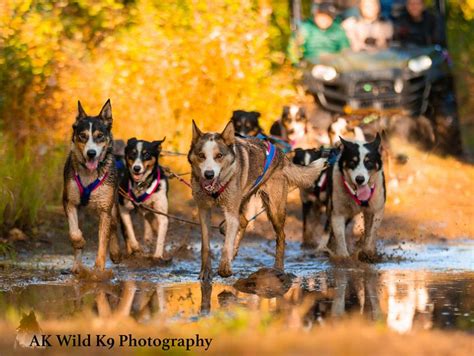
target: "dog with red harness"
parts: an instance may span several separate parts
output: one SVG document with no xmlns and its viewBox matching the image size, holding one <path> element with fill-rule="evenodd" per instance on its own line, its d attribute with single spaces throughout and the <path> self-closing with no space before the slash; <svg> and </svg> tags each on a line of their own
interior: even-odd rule
<svg viewBox="0 0 474 356">
<path fill-rule="evenodd" d="M 131 211 L 142 205 L 159 211 L 162 214 L 155 214 L 143 209 L 137 210 L 142 214 L 144 222 L 144 241 L 147 246 L 152 248 L 155 243 L 153 257 L 158 261 L 166 261 L 165 254 L 165 240 L 168 228 L 168 196 L 168 181 L 164 171 L 159 162 L 161 146 L 165 139 L 152 142 L 130 138 L 125 148 L 125 155 L 126 169 L 120 182 L 119 209 L 125 237 L 127 255 L 142 251 L 134 230 L 131 215 Z"/>
<path fill-rule="evenodd" d="M 328 157 L 328 168 L 322 172 L 315 182 L 312 188 L 300 190 L 303 207 L 303 246 L 312 247 L 316 245 L 318 250 L 323 251 L 328 250 L 327 246 L 330 238 L 334 239 L 335 251 L 329 251 L 334 255 L 340 257 L 348 257 L 349 253 L 346 242 L 346 228 L 355 216 L 362 213 L 364 222 L 364 233 L 361 243 L 361 252 L 370 260 L 376 254 L 376 234 L 383 217 L 386 193 L 381 151 L 381 138 L 378 134 L 373 142 L 351 141 L 340 138 L 341 144 L 338 148 L 326 149 L 296 150 L 293 162 L 302 165 L 308 165 L 315 159 L 322 157 Z"/>
</svg>

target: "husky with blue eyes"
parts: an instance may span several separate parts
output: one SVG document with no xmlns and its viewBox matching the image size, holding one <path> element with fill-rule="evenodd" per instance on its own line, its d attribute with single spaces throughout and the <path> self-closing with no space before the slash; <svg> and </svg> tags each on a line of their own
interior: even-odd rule
<svg viewBox="0 0 474 356">
<path fill-rule="evenodd" d="M 346 223 L 359 213 L 363 213 L 364 223 L 364 235 L 362 239 L 361 251 L 369 261 L 376 253 L 376 234 L 383 218 L 386 195 L 384 174 L 382 165 L 381 146 L 381 138 L 378 133 L 373 142 L 348 141 L 341 138 L 342 150 L 338 159 L 332 168 L 330 178 L 328 215 L 330 216 L 331 235 L 335 238 L 336 249 L 335 254 L 339 257 L 348 257 L 349 253 L 346 245 L 345 234 Z"/>
<path fill-rule="evenodd" d="M 164 171 L 159 164 L 159 157 L 161 150 L 161 146 L 165 139 L 151 142 L 134 138 L 128 140 L 125 150 L 126 171 L 120 183 L 120 191 L 128 194 L 128 200 L 119 194 L 119 209 L 126 242 L 126 250 L 129 255 L 138 252 L 142 250 L 136 238 L 130 213 L 137 206 L 143 205 L 159 211 L 164 214 L 168 214 L 168 182 Z M 153 244 L 153 235 L 156 235 L 156 244 L 153 258 L 165 261 L 164 255 L 165 239 L 168 227 L 168 217 L 164 215 L 159 215 L 140 209 L 139 211 L 143 213 L 144 221 L 144 241 L 149 246 Z"/>
</svg>

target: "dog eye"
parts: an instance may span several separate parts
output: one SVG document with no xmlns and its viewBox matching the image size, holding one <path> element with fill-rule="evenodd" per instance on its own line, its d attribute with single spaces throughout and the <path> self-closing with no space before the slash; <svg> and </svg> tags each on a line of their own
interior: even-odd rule
<svg viewBox="0 0 474 356">
<path fill-rule="evenodd" d="M 217 159 L 221 159 L 223 157 L 222 153 L 217 153 L 215 157 Z"/>
<path fill-rule="evenodd" d="M 199 158 L 204 160 L 206 158 L 204 153 L 199 153 L 198 158 L 199 156 Z"/>
<path fill-rule="evenodd" d="M 79 139 L 82 141 L 87 141 L 88 137 L 87 134 L 83 133 L 79 134 Z"/>
<path fill-rule="evenodd" d="M 144 159 L 149 159 L 150 157 L 150 153 L 149 152 L 145 152 L 143 155 Z"/>
<path fill-rule="evenodd" d="M 367 161 L 366 160 L 365 165 L 367 169 L 371 169 L 375 166 L 374 165 L 372 161 Z"/>
<path fill-rule="evenodd" d="M 96 136 L 97 139 L 102 139 L 104 136 L 104 134 L 102 133 L 98 133 Z"/>
</svg>

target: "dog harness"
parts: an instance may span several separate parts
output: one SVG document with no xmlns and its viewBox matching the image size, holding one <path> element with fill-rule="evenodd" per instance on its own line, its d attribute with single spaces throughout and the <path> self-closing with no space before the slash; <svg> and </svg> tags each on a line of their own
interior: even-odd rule
<svg viewBox="0 0 474 356">
<path fill-rule="evenodd" d="M 253 189 L 259 185 L 270 167 L 276 155 L 277 150 L 275 146 L 271 142 L 267 141 L 264 141 L 264 142 L 266 146 L 266 155 L 263 172 L 262 173 L 256 180 L 252 187 L 252 189 Z"/>
<path fill-rule="evenodd" d="M 79 174 L 75 173 L 74 178 L 79 190 L 80 194 L 80 204 L 81 206 L 85 206 L 89 203 L 90 197 L 93 191 L 95 190 L 104 182 L 108 175 L 108 172 L 105 172 L 102 176 L 97 178 L 97 179 L 87 186 L 84 186 L 81 181 Z"/>
<path fill-rule="evenodd" d="M 156 191 L 158 188 L 160 183 L 161 177 L 161 173 L 159 167 L 157 170 L 157 177 L 143 194 L 138 197 L 136 197 L 132 190 L 132 185 L 130 181 L 129 179 L 128 191 L 128 194 L 131 199 L 136 203 L 142 203 L 149 199 Z"/>
<path fill-rule="evenodd" d="M 274 142 L 283 146 L 282 151 L 285 154 L 292 151 L 292 144 L 278 137 L 272 135 L 268 135 L 268 136 L 261 133 L 259 133 L 256 137 L 263 140 L 270 140 Z"/>
<path fill-rule="evenodd" d="M 266 148 L 266 155 L 263 172 L 260 176 L 258 176 L 251 189 L 251 190 L 258 186 L 267 172 L 271 165 L 276 155 L 277 150 L 275 146 L 270 142 L 264 141 Z M 207 194 L 216 199 L 221 195 L 230 183 L 230 178 L 225 184 L 220 187 L 217 191 L 211 192 L 203 188 L 202 188 Z"/>
<path fill-rule="evenodd" d="M 375 184 L 369 189 L 371 189 L 369 198 L 366 200 L 361 200 L 358 198 L 356 193 L 345 179 L 343 174 L 341 174 L 341 177 L 342 183 L 345 188 L 347 193 L 350 195 L 357 205 L 364 207 L 368 207 L 369 202 L 373 195 L 375 188 Z"/>
</svg>

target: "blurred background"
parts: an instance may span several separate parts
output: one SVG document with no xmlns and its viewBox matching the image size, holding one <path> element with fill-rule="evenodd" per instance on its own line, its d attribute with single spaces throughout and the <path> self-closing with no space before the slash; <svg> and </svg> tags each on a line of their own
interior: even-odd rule
<svg viewBox="0 0 474 356">
<path fill-rule="evenodd" d="M 186 152 L 189 146 L 190 123 L 193 118 L 202 128 L 217 130 L 229 119 L 233 110 L 239 108 L 261 111 L 265 130 L 278 117 L 282 106 L 295 99 L 298 94 L 294 73 L 286 58 L 286 50 L 290 33 L 290 3 L 283 0 L 181 0 L 177 1 L 139 0 L 66 0 L 54 1 L 0 0 L 0 234 L 15 226 L 28 229 L 35 225 L 42 210 L 51 205 L 58 205 L 62 189 L 62 168 L 70 138 L 70 129 L 76 113 L 77 100 L 81 100 L 88 114 L 96 115 L 108 97 L 112 102 L 114 121 L 113 130 L 115 138 L 125 139 L 135 136 L 146 139 L 160 139 L 167 135 L 166 149 Z M 459 104 L 466 142 L 474 142 L 474 102 L 470 95 L 474 86 L 474 0 L 448 0 L 448 42 L 454 63 Z M 310 1 L 303 1 L 303 9 L 309 9 Z"/>
</svg>

